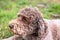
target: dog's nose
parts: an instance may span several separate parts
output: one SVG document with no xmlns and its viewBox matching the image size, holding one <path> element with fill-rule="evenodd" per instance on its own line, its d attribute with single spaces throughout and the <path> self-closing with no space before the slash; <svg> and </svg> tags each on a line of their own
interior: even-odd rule
<svg viewBox="0 0 60 40">
<path fill-rule="evenodd" d="M 11 29 L 14 28 L 14 25 L 9 25 L 9 26 Z"/>
</svg>

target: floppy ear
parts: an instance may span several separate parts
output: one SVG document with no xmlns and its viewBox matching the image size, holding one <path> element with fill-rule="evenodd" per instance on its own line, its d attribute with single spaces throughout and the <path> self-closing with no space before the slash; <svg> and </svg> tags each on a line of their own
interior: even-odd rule
<svg viewBox="0 0 60 40">
<path fill-rule="evenodd" d="M 42 38 L 40 39 L 44 38 L 47 33 L 48 30 L 46 29 L 48 28 L 47 24 L 44 19 L 41 12 L 40 13 L 38 9 L 35 11 L 37 11 L 38 19 L 38 28 L 39 28 L 38 32 L 39 38 Z"/>
<path fill-rule="evenodd" d="M 42 15 L 42 14 L 36 6 L 35 9 L 37 13 L 37 19 L 39 26 L 38 27 L 42 30 L 48 27 L 47 26 L 47 25 Z"/>
<path fill-rule="evenodd" d="M 35 19 L 32 21 L 32 22 L 34 26 L 37 25 L 36 28 L 35 33 L 34 31 L 33 35 L 38 36 L 38 32 L 39 32 L 41 33 L 39 34 L 44 34 L 46 32 L 47 26 L 42 15 L 42 13 L 37 9 L 39 8 L 34 7 L 36 8 L 32 8 L 34 13 L 35 14 L 33 18 Z M 39 30 L 40 30 L 41 31 L 39 31 Z"/>
<path fill-rule="evenodd" d="M 34 9 L 35 11 L 34 11 L 37 14 L 35 15 L 36 18 L 35 18 L 35 20 L 33 21 L 33 23 L 37 24 L 37 27 L 34 33 L 33 33 L 35 36 L 38 36 L 38 35 L 40 33 L 40 34 L 44 34 L 46 32 L 47 26 L 43 18 L 42 13 L 38 10 L 38 8 L 35 7 Z M 39 33 L 38 32 L 39 32 Z"/>
</svg>

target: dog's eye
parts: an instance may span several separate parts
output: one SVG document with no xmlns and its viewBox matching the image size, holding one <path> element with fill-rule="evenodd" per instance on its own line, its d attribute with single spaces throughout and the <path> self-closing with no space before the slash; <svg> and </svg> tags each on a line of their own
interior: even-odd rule
<svg viewBox="0 0 60 40">
<path fill-rule="evenodd" d="M 9 25 L 9 26 L 11 29 L 14 28 L 14 25 Z"/>
<path fill-rule="evenodd" d="M 30 18 L 24 17 L 23 16 L 22 21 L 29 24 L 30 22 Z"/>
<path fill-rule="evenodd" d="M 22 20 L 27 22 L 27 20 L 24 16 L 22 19 Z"/>
</svg>

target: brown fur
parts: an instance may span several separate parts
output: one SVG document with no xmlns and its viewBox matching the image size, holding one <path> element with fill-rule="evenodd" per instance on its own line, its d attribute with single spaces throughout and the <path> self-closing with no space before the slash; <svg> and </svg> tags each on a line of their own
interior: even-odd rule
<svg viewBox="0 0 60 40">
<path fill-rule="evenodd" d="M 37 8 L 27 7 L 29 8 L 25 8 L 18 13 L 18 18 L 9 22 L 9 25 L 11 29 L 14 33 L 19 35 L 25 39 L 26 40 L 60 40 L 60 33 L 59 35 L 60 31 L 60 26 L 59 28 L 60 24 L 59 25 L 60 21 L 58 20 L 47 20 L 43 18 L 41 14 Z"/>
</svg>

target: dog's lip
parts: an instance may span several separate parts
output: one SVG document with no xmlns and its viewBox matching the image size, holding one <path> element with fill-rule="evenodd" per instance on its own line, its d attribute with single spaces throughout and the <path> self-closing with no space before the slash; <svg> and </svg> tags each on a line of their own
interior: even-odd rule
<svg viewBox="0 0 60 40">
<path fill-rule="evenodd" d="M 17 32 L 15 33 L 14 31 L 14 34 L 19 35 L 21 35 Z"/>
<path fill-rule="evenodd" d="M 17 33 L 14 35 L 19 35 L 17 36 L 21 37 L 23 36 Z"/>
<path fill-rule="evenodd" d="M 25 35 L 15 34 L 16 35 L 20 37 L 21 38 L 25 38 L 26 36 L 27 35 L 23 36 Z"/>
<path fill-rule="evenodd" d="M 23 37 L 19 34 L 14 34 L 20 37 Z"/>
</svg>

